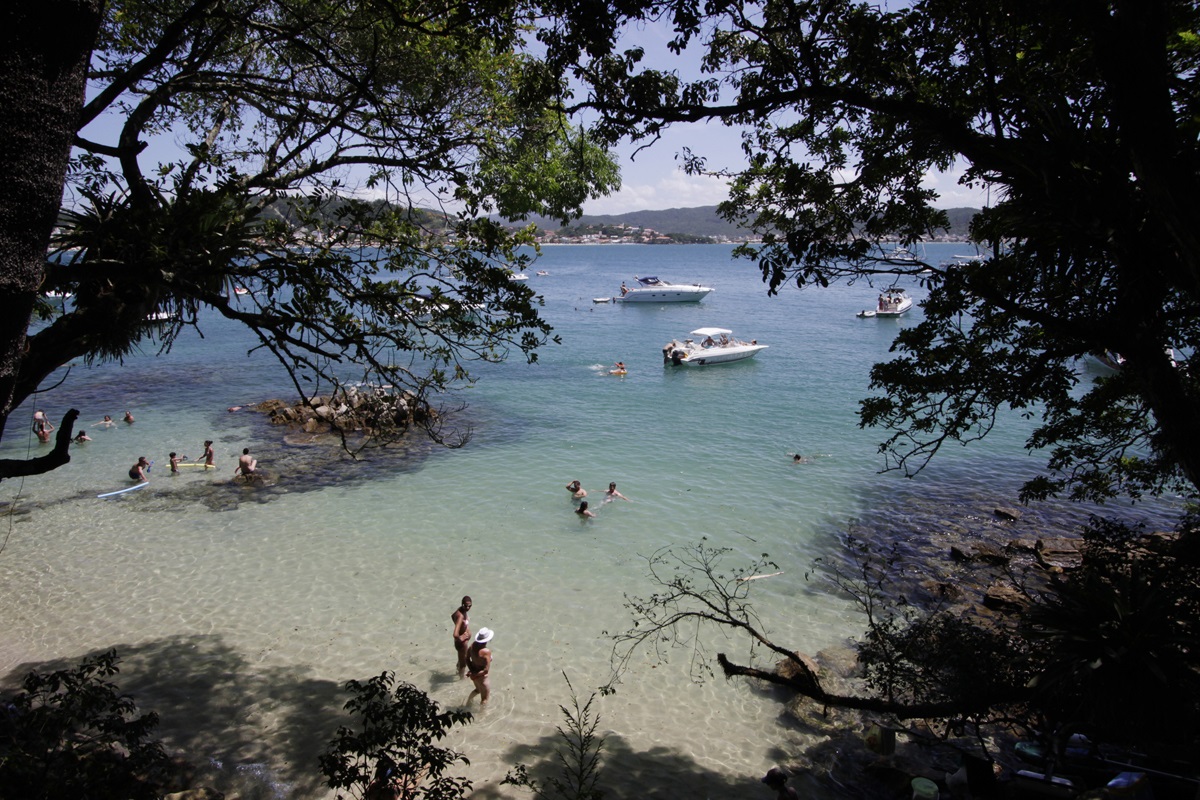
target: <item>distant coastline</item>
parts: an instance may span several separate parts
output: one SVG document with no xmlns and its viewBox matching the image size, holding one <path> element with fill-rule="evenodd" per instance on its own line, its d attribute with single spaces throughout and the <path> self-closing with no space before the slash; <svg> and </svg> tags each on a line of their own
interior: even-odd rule
<svg viewBox="0 0 1200 800">
<path fill-rule="evenodd" d="M 733 244 L 760 242 L 761 238 L 724 220 L 717 212 L 717 205 L 703 207 L 637 211 L 616 215 L 585 215 L 563 227 L 557 220 L 535 216 L 523 222 L 535 225 L 537 240 L 542 244 Z M 963 243 L 969 241 L 969 222 L 979 209 L 969 208 L 946 209 L 950 224 L 943 233 L 921 240 L 926 243 Z"/>
</svg>

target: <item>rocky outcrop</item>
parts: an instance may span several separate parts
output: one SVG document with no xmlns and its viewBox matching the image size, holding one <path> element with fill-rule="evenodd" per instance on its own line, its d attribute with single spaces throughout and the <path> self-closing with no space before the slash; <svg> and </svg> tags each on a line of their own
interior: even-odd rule
<svg viewBox="0 0 1200 800">
<path fill-rule="evenodd" d="M 1082 563 L 1081 540 L 1077 539 L 1057 537 L 1040 539 L 1036 546 L 1036 555 L 1039 563 L 1048 570 L 1055 572 L 1061 572 L 1076 568 Z"/>
<path fill-rule="evenodd" d="M 397 392 L 387 388 L 360 389 L 356 387 L 346 387 L 328 396 L 318 396 L 291 405 L 279 400 L 269 400 L 255 406 L 256 410 L 267 413 L 273 424 L 291 426 L 312 434 L 321 434 L 337 432 L 362 434 L 367 436 L 390 435 L 405 431 L 412 425 L 424 423 L 437 417 L 437 411 L 408 390 Z"/>
</svg>

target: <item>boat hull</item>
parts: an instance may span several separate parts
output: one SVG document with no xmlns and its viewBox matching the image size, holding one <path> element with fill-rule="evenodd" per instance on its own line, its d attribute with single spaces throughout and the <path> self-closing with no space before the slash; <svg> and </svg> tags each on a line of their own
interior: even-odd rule
<svg viewBox="0 0 1200 800">
<path fill-rule="evenodd" d="M 682 346 L 668 349 L 664 353 L 666 363 L 677 366 L 697 367 L 731 363 L 752 358 L 760 351 L 767 348 L 767 345 L 747 344 L 734 346 L 699 348 Z"/>
<path fill-rule="evenodd" d="M 617 302 L 628 303 L 700 302 L 713 289 L 706 287 L 684 287 L 679 288 L 632 289 L 622 296 L 614 298 Z"/>
<path fill-rule="evenodd" d="M 759 352 L 767 347 L 766 345 L 751 345 L 742 347 L 718 348 L 711 348 L 707 350 L 693 353 L 679 361 L 683 366 L 698 367 L 732 363 L 753 358 Z"/>
</svg>

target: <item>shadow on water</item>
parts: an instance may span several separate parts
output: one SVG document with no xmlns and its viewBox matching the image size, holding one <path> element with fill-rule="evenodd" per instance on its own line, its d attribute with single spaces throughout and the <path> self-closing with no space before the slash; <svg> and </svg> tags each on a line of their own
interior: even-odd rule
<svg viewBox="0 0 1200 800">
<path fill-rule="evenodd" d="M 402 440 L 383 447 L 373 447 L 352 455 L 342 448 L 338 437 L 331 435 L 316 436 L 293 431 L 261 421 L 257 441 L 276 439 L 276 444 L 256 446 L 252 453 L 259 463 L 259 469 L 252 481 L 234 477 L 235 461 L 217 462 L 215 469 L 187 471 L 172 476 L 166 463 L 156 464 L 150 473 L 150 485 L 144 490 L 110 498 L 106 502 L 127 503 L 132 511 L 178 511 L 180 504 L 196 503 L 212 511 L 233 511 L 245 503 L 267 504 L 289 495 L 316 491 L 335 486 L 354 487 L 385 476 L 419 471 L 429 459 L 446 450 L 420 431 L 413 430 Z M 97 499 L 91 490 L 70 493 L 50 500 L 23 503 L 17 513 L 25 514 L 71 502 Z M 9 504 L 0 502 L 0 509 L 7 511 Z"/>
<path fill-rule="evenodd" d="M 112 679 L 122 692 L 135 697 L 139 714 L 155 710 L 161 719 L 156 733 L 170 752 L 177 752 L 196 766 L 199 781 L 247 800 L 258 798 L 320 797 L 326 792 L 316 760 L 339 726 L 350 720 L 341 709 L 348 697 L 339 684 L 314 677 L 304 669 L 256 666 L 216 636 L 179 636 L 139 645 L 112 644 L 121 660 L 119 674 Z M 22 664 L 0 680 L 0 687 L 16 687 L 29 671 L 47 672 L 76 666 L 89 652 L 48 662 Z"/>
</svg>

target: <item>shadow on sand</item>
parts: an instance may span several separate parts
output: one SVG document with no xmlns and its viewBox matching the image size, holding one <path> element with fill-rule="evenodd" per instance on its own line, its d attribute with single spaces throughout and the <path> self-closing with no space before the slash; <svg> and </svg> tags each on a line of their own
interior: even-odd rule
<svg viewBox="0 0 1200 800">
<path fill-rule="evenodd" d="M 157 711 L 160 721 L 156 734 L 168 750 L 195 764 L 200 782 L 241 798 L 319 797 L 327 793 L 316 760 L 339 725 L 349 721 L 342 708 L 348 697 L 339 684 L 307 675 L 304 670 L 253 666 L 241 653 L 228 648 L 218 636 L 179 636 L 139 645 L 112 644 L 120 659 L 120 672 L 110 680 L 136 701 L 138 713 Z M 47 672 L 76 666 L 88 653 L 52 661 L 22 664 L 0 680 L 4 691 L 15 688 L 29 671 Z"/>
</svg>

